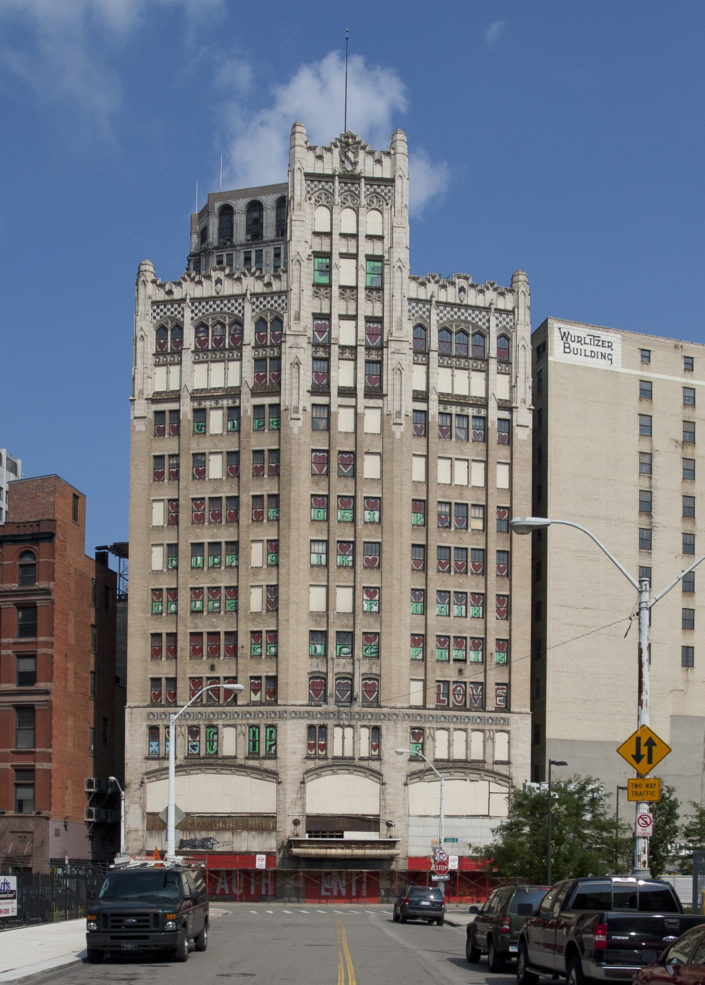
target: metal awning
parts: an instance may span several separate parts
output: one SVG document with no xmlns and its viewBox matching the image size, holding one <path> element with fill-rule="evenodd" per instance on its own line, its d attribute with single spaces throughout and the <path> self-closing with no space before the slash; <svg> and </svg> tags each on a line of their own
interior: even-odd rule
<svg viewBox="0 0 705 985">
<path fill-rule="evenodd" d="M 398 839 L 360 838 L 351 839 L 345 838 L 289 838 L 289 853 L 297 857 L 320 858 L 393 858 L 399 856 Z"/>
</svg>

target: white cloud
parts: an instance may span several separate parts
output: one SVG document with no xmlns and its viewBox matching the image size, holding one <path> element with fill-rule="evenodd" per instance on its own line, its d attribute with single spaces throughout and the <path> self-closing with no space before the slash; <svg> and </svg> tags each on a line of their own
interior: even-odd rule
<svg viewBox="0 0 705 985">
<path fill-rule="evenodd" d="M 495 20 L 488 25 L 485 29 L 484 36 L 486 47 L 491 47 L 498 42 L 506 24 L 506 21 L 502 20 Z"/>
<path fill-rule="evenodd" d="M 428 204 L 434 199 L 442 198 L 448 188 L 450 177 L 450 170 L 446 162 L 433 162 L 425 150 L 421 148 L 410 152 L 410 213 L 420 215 Z"/>
<path fill-rule="evenodd" d="M 272 87 L 270 103 L 253 111 L 243 102 L 232 102 L 226 107 L 228 181 L 239 187 L 281 182 L 287 179 L 290 128 L 298 119 L 304 123 L 310 143 L 328 144 L 345 129 L 345 61 L 338 52 L 330 52 L 319 61 L 302 64 L 286 83 Z M 362 56 L 353 55 L 348 62 L 348 83 L 347 128 L 357 133 L 371 148 L 387 148 L 407 106 L 405 86 L 394 69 L 368 64 Z M 433 164 L 424 150 L 413 153 L 414 202 L 418 211 L 431 197 L 442 194 L 449 181 L 446 164 Z"/>
<path fill-rule="evenodd" d="M 0 21 L 15 23 L 20 29 L 13 37 L 12 46 L 0 47 L 0 65 L 34 89 L 37 96 L 47 102 L 61 95 L 95 118 L 105 131 L 110 129 L 109 119 L 122 101 L 119 73 L 108 64 L 110 49 L 123 44 L 137 28 L 147 11 L 157 5 L 181 8 L 190 25 L 196 12 L 221 7 L 223 0 L 0 0 Z"/>
</svg>

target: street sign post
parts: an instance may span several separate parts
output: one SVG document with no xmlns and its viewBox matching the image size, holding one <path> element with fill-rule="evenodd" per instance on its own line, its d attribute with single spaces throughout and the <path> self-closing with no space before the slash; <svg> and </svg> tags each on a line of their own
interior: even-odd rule
<svg viewBox="0 0 705 985">
<path fill-rule="evenodd" d="M 643 777 L 647 774 L 666 756 L 670 753 L 671 749 L 663 740 L 646 725 L 642 725 L 623 743 L 617 748 L 617 752 Z"/>
<path fill-rule="evenodd" d="M 631 802 L 656 802 L 660 801 L 661 792 L 660 787 L 660 778 L 628 778 L 627 785 L 628 800 Z"/>
<path fill-rule="evenodd" d="M 436 847 L 433 854 L 433 869 L 436 875 L 447 875 L 449 868 L 449 857 L 446 851 L 442 848 Z"/>
</svg>

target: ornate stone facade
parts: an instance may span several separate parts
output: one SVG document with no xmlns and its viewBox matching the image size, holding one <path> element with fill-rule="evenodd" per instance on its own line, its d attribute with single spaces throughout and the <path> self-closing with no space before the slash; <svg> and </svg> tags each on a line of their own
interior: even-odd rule
<svg viewBox="0 0 705 985">
<path fill-rule="evenodd" d="M 210 839 L 245 869 L 251 852 L 279 871 L 355 867 L 377 872 L 382 882 L 428 853 L 438 824 L 438 778 L 420 757 L 396 756 L 395 749 L 418 749 L 445 775 L 445 831 L 463 866 L 504 814 L 508 789 L 529 779 L 529 601 L 513 587 L 529 583 L 528 551 L 511 560 L 508 518 L 529 511 L 531 452 L 529 287 L 525 273 L 515 272 L 510 287 L 409 275 L 408 148 L 401 130 L 383 152 L 346 133 L 326 147 L 312 146 L 299 122 L 292 129 L 288 185 L 219 193 L 192 219 L 189 270 L 177 283 L 160 282 L 149 260 L 140 265 L 137 282 L 132 430 L 128 688 L 128 845 L 132 851 L 163 844 L 168 716 L 204 687 L 211 688 L 180 717 L 176 738 L 178 807 L 185 813 L 178 834 L 188 840 Z M 218 214 L 225 202 L 238 217 L 259 214 L 257 204 L 287 200 L 282 269 L 268 269 L 266 258 L 279 240 L 268 232 L 266 208 L 260 239 L 232 242 L 233 263 L 215 263 L 214 230 L 231 228 Z M 263 250 L 263 270 L 243 269 L 235 259 L 244 250 Z M 235 705 L 224 685 L 236 681 L 244 687 Z"/>
</svg>

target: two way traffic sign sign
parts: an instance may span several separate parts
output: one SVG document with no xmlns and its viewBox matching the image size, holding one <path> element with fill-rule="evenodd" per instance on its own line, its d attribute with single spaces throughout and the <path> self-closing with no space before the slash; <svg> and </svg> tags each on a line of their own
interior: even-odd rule
<svg viewBox="0 0 705 985">
<path fill-rule="evenodd" d="M 644 776 L 671 752 L 671 748 L 646 725 L 642 725 L 623 743 L 618 747 L 617 751 L 640 775 Z"/>
</svg>

